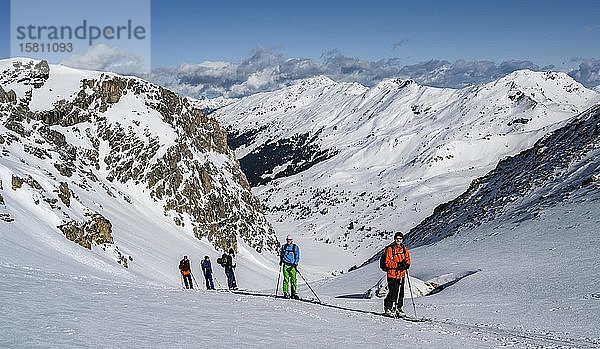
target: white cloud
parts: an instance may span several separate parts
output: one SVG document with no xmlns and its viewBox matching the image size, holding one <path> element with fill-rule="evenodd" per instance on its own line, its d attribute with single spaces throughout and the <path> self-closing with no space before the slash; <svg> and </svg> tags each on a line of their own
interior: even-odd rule
<svg viewBox="0 0 600 349">
<path fill-rule="evenodd" d="M 393 48 L 394 50 L 399 48 L 406 44 L 408 41 L 408 39 L 402 39 L 397 42 L 393 44 Z"/>
<path fill-rule="evenodd" d="M 234 85 L 231 88 L 232 95 L 237 96 L 243 96 L 262 91 L 266 89 L 272 89 L 276 85 L 277 75 L 276 71 L 270 70 L 263 70 L 258 72 L 252 73 L 243 83 Z"/>
<path fill-rule="evenodd" d="M 280 54 L 264 48 L 257 48 L 246 58 L 238 63 L 218 61 L 209 61 L 193 64 L 183 64 L 176 68 L 166 68 L 156 69 L 150 74 L 143 77 L 183 95 L 195 97 L 241 97 L 259 92 L 274 90 L 293 83 L 298 80 L 321 75 L 327 76 L 336 81 L 357 82 L 367 86 L 372 86 L 385 79 L 392 78 L 410 78 L 421 84 L 442 87 L 463 87 L 469 85 L 489 82 L 517 70 L 524 69 L 539 71 L 555 70 L 554 66 L 541 67 L 529 61 L 511 60 L 498 63 L 491 61 L 468 61 L 460 60 L 453 62 L 442 60 L 433 60 L 411 65 L 403 65 L 400 59 L 394 58 L 371 61 L 345 56 L 337 50 L 333 50 L 323 55 L 321 61 L 302 58 L 287 58 Z M 579 68 L 568 73 L 574 78 L 588 87 L 597 86 L 600 82 L 600 60 L 582 60 Z"/>
<path fill-rule="evenodd" d="M 116 48 L 112 48 L 104 44 L 98 44 L 89 49 L 82 55 L 73 55 L 60 63 L 64 65 L 75 68 L 103 71 L 109 71 L 122 74 L 132 74 L 137 75 L 142 74 L 148 71 L 146 62 L 141 57 L 128 53 Z"/>
<path fill-rule="evenodd" d="M 579 64 L 578 68 L 570 72 L 569 71 L 569 75 L 578 81 L 587 86 L 596 86 L 600 84 L 600 59 L 582 59 L 582 62 Z"/>
</svg>

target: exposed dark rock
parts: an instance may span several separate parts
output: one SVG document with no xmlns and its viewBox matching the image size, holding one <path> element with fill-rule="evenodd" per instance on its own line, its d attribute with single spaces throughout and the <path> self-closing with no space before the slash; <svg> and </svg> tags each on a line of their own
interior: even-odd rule
<svg viewBox="0 0 600 349">
<path fill-rule="evenodd" d="M 508 123 L 508 126 L 510 126 L 517 123 L 523 124 L 527 124 L 530 120 L 531 119 L 522 118 L 518 118 Z"/>
<path fill-rule="evenodd" d="M 90 191 L 100 187 L 111 197 L 132 204 L 133 200 L 112 186 L 109 182 L 143 184 L 149 189 L 150 197 L 157 201 L 164 201 L 164 215 L 172 218 L 174 223 L 180 225 L 191 223 L 196 236 L 207 239 L 220 249 L 236 248 L 239 237 L 257 250 L 275 251 L 278 245 L 272 228 L 264 217 L 262 204 L 251 194 L 251 188 L 227 142 L 227 134 L 217 121 L 191 106 L 188 100 L 170 91 L 139 79 L 101 73 L 97 78 L 81 80 L 79 90 L 52 105 L 51 109 L 33 112 L 28 107 L 36 88 L 42 88 L 53 68 L 45 62 L 15 61 L 12 68 L 0 74 L 0 84 L 18 82 L 30 87 L 16 105 L 0 105 L 0 122 L 11 131 L 0 134 L 1 152 L 5 156 L 11 153 L 7 146 L 14 142 L 22 143 L 26 152 L 52 163 L 62 178 L 56 180 L 58 199 L 67 207 L 71 207 L 71 198 L 77 199 L 75 192 L 82 190 Z M 133 109 L 124 116 L 129 122 L 121 124 L 113 115 L 110 120 L 105 113 L 129 94 L 135 96 L 150 110 L 157 111 L 168 132 L 173 132 L 175 139 L 172 145 L 161 144 L 160 136 L 143 126 L 144 118 L 151 117 Z M 86 237 L 85 224 L 73 221 L 63 225 L 61 229 L 70 239 L 88 247 L 94 239 Z M 38 204 L 46 202 L 51 208 L 61 209 L 56 197 L 42 191 L 35 194 L 34 201 Z M 15 93 L 0 90 L 0 102 L 17 101 Z M 26 183 L 33 187 L 37 182 L 16 177 L 12 182 L 15 190 Z M 208 154 L 220 154 L 216 165 Z M 46 175 L 55 177 L 54 169 Z M 68 216 L 67 212 L 60 212 L 60 216 Z M 123 264 L 127 259 L 116 258 Z"/>
<path fill-rule="evenodd" d="M 335 150 L 320 149 L 319 145 L 316 141 L 321 130 L 312 136 L 307 133 L 303 134 L 298 134 L 288 139 L 281 139 L 274 143 L 268 142 L 253 151 L 240 159 L 240 166 L 246 175 L 251 186 L 253 187 L 265 184 L 272 180 L 277 178 L 290 176 L 304 171 L 321 162 L 330 158 L 336 154 Z M 289 163 L 285 169 L 275 174 L 271 174 L 275 168 Z"/>
<path fill-rule="evenodd" d="M 57 227 L 62 231 L 66 238 L 90 250 L 94 245 L 111 244 L 113 243 L 112 230 L 112 226 L 111 222 L 98 213 L 92 215 L 88 221 L 83 222 L 71 221 Z"/>
<path fill-rule="evenodd" d="M 15 103 L 17 99 L 16 93 L 12 90 L 11 90 L 7 92 L 0 86 L 0 103 Z"/>
<path fill-rule="evenodd" d="M 233 127 L 229 127 L 226 132 L 228 132 L 227 137 L 229 147 L 233 150 L 235 150 L 241 146 L 252 143 L 258 134 L 262 131 L 268 129 L 269 125 L 263 125 L 257 129 L 251 129 L 241 133 L 235 130 Z"/>
<path fill-rule="evenodd" d="M 68 207 L 70 206 L 71 192 L 67 183 L 65 182 L 61 182 L 59 188 L 59 193 L 58 195 L 60 200 L 62 201 L 64 205 Z"/>
<path fill-rule="evenodd" d="M 15 190 L 16 190 L 22 187 L 22 186 L 25 181 L 25 180 L 17 176 L 13 175 L 12 176 L 12 189 Z"/>
<path fill-rule="evenodd" d="M 73 169 L 70 167 L 64 164 L 60 163 L 53 163 L 54 167 L 59 171 L 61 175 L 68 177 L 71 177 L 73 174 Z"/>
<path fill-rule="evenodd" d="M 49 78 L 50 68 L 46 60 L 42 60 L 34 65 L 32 72 L 32 85 L 36 88 L 40 88 L 45 82 Z"/>
</svg>

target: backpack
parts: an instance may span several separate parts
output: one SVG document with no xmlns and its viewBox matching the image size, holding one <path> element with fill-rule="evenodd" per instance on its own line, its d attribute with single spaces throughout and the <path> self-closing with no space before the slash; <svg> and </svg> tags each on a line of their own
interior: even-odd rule
<svg viewBox="0 0 600 349">
<path fill-rule="evenodd" d="M 387 248 L 392 248 L 392 254 L 393 256 L 397 254 L 394 253 L 393 244 L 393 243 L 389 245 L 383 250 L 383 251 L 379 261 L 379 265 L 381 270 L 387 272 L 388 268 L 386 266 L 386 254 Z M 406 247 L 404 246 L 402 246 L 404 254 L 405 252 L 406 254 Z"/>
<path fill-rule="evenodd" d="M 382 253 L 379 261 L 379 265 L 381 270 L 387 272 L 386 259 L 386 252 L 388 248 L 392 247 L 392 245 L 389 245 L 385 247 Z M 394 250 L 392 248 L 392 254 Z"/>
<path fill-rule="evenodd" d="M 217 258 L 217 263 L 221 265 L 224 269 L 225 267 L 226 269 L 228 256 L 226 253 L 222 253 L 224 254 L 219 258 Z"/>
</svg>

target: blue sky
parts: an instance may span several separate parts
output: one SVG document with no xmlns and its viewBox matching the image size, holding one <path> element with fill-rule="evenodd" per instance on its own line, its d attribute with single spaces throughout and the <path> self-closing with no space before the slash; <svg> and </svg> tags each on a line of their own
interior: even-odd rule
<svg viewBox="0 0 600 349">
<path fill-rule="evenodd" d="M 152 67 L 176 66 L 184 62 L 191 63 L 212 60 L 238 62 L 256 47 L 270 48 L 288 57 L 319 59 L 323 53 L 336 49 L 346 56 L 369 60 L 395 57 L 408 64 L 435 59 L 454 61 L 458 59 L 501 61 L 511 59 L 528 60 L 540 65 L 574 65 L 573 61 L 579 58 L 600 58 L 600 1 L 518 1 L 514 0 L 492 1 L 467 0 L 461 1 L 368 1 L 263 1 L 152 1 Z M 9 0 L 1 0 L 0 57 L 9 56 Z"/>
<path fill-rule="evenodd" d="M 513 59 L 529 60 L 541 65 L 555 65 L 570 64 L 572 58 L 596 58 L 600 56 L 600 1 L 519 1 L 513 0 L 491 1 L 470 0 L 456 1 L 349 1 L 312 1 L 282 1 L 207 1 L 152 2 L 152 27 L 153 65 L 157 66 L 209 60 L 238 61 L 256 46 L 276 48 L 287 57 L 318 58 L 325 52 L 336 49 L 347 56 L 369 60 L 396 57 L 408 63 L 437 59 L 493 60 L 498 61 Z"/>
<path fill-rule="evenodd" d="M 98 47 L 81 56 L 60 63 L 75 67 L 139 75 L 183 94 L 197 96 L 211 96 L 222 95 L 236 97 L 279 88 L 300 79 L 324 74 L 338 81 L 356 81 L 370 86 L 386 78 L 411 78 L 422 84 L 445 87 L 458 87 L 490 81 L 519 69 L 564 71 L 587 87 L 600 86 L 600 0 L 543 1 L 425 0 L 418 1 L 382 0 L 274 1 L 270 0 L 234 1 L 151 0 L 151 57 L 152 75 L 144 75 L 147 70 L 135 70 L 139 62 L 116 47 Z M 0 0 L 0 59 L 10 55 L 9 0 Z M 123 5 L 115 10 L 115 16 L 126 16 L 127 9 Z M 220 65 L 208 62 L 226 62 Z"/>
</svg>

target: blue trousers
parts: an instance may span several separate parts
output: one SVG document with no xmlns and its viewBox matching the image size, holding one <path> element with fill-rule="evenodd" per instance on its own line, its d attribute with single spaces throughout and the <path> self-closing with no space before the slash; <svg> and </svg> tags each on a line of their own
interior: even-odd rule
<svg viewBox="0 0 600 349">
<path fill-rule="evenodd" d="M 212 272 L 208 273 L 206 273 L 204 274 L 206 282 L 206 286 L 208 290 L 214 290 L 214 286 L 212 276 Z"/>
<path fill-rule="evenodd" d="M 226 277 L 227 275 L 228 288 L 232 289 L 233 288 L 237 288 L 236 280 L 235 277 L 234 273 L 233 268 L 226 268 L 225 271 Z"/>
</svg>

